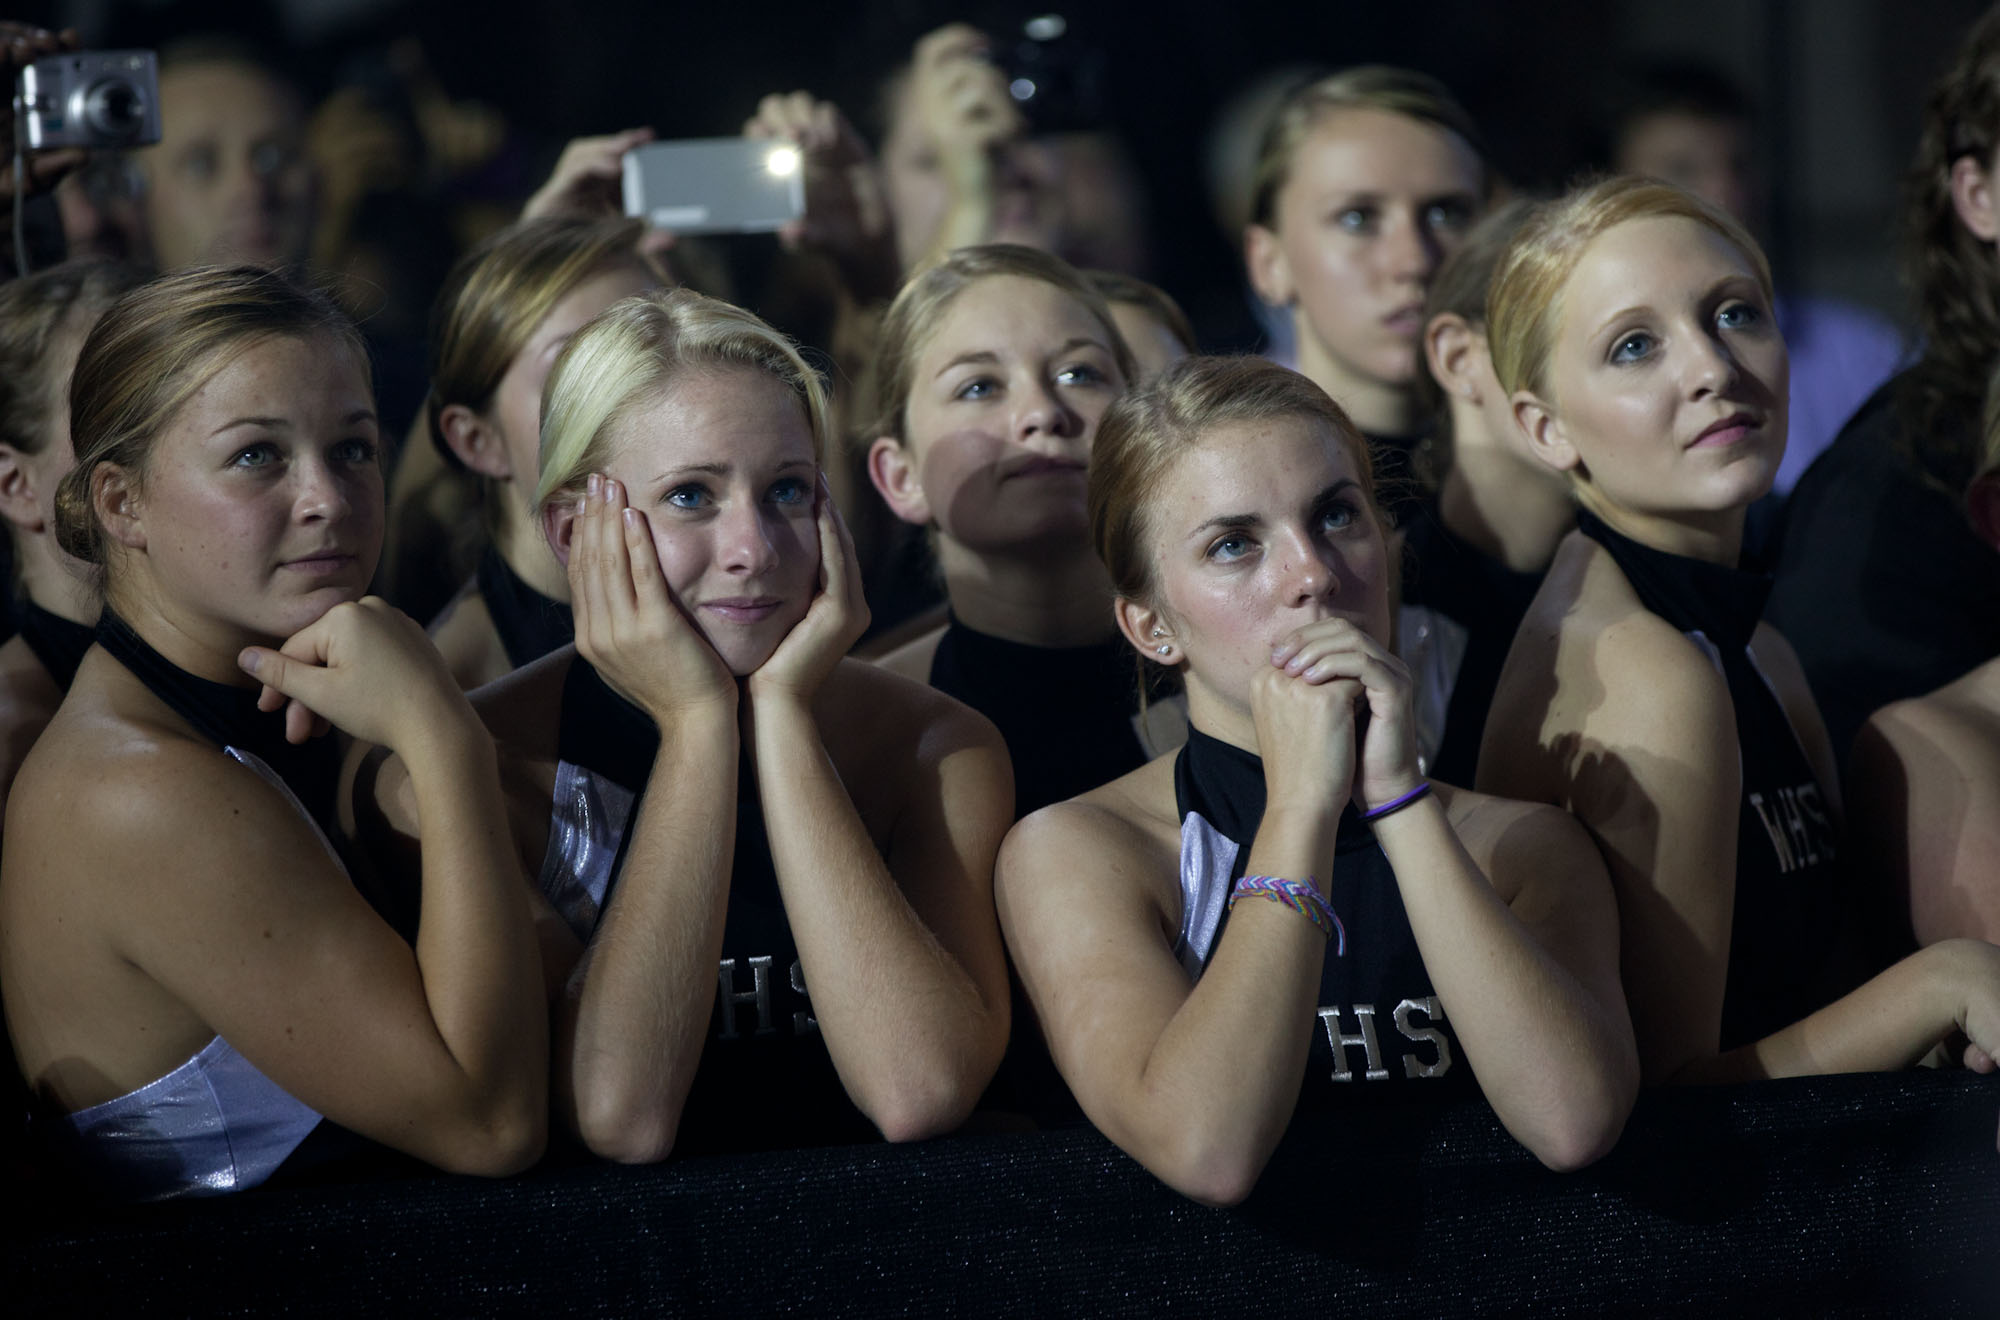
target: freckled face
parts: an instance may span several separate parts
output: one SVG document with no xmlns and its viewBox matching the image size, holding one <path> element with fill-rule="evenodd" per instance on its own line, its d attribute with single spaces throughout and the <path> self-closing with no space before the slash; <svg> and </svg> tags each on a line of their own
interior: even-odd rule
<svg viewBox="0 0 2000 1320">
<path fill-rule="evenodd" d="M 1103 324 L 1069 293 L 1038 280 L 997 275 L 978 281 L 959 294 L 918 356 L 906 412 L 906 436 L 931 521 L 948 537 L 975 550 L 1024 551 L 1043 545 L 1070 546 L 1088 534 L 1085 474 L 1096 427 L 1105 410 L 1125 385 Z"/>
<path fill-rule="evenodd" d="M 740 676 L 756 671 L 804 616 L 817 589 L 820 551 L 816 519 L 817 467 L 806 409 L 782 382 L 755 367 L 728 366 L 694 372 L 676 381 L 657 403 L 635 415 L 615 434 L 607 474 L 625 485 L 630 503 L 646 515 L 669 589 L 733 672 Z"/>
<path fill-rule="evenodd" d="M 532 485 L 539 468 L 540 397 L 550 369 L 571 336 L 587 322 L 623 298 L 656 287 L 657 281 L 642 267 L 632 264 L 613 267 L 584 280 L 556 303 L 513 359 L 488 405 L 488 419 L 499 427 L 510 473 L 527 475 L 526 485 Z"/>
<path fill-rule="evenodd" d="M 1580 459 L 1582 480 L 1606 503 L 1659 516 L 1743 507 L 1768 490 L 1783 454 L 1787 421 L 1788 358 L 1767 300 L 1748 258 L 1717 231 L 1680 216 L 1627 220 L 1598 237 L 1585 250 L 1561 295 L 1562 311 L 1550 359 L 1547 391 L 1562 434 Z"/>
<path fill-rule="evenodd" d="M 319 336 L 268 338 L 236 353 L 182 407 L 156 442 L 143 474 L 138 501 L 144 554 L 156 594 L 196 632 L 236 634 L 255 640 L 282 639 L 307 626 L 336 604 L 362 597 L 374 573 L 383 537 L 384 498 L 373 400 L 363 366 L 344 344 Z"/>
<path fill-rule="evenodd" d="M 1421 364 L 1422 303 L 1432 276 L 1443 259 L 1459 245 L 1478 208 L 1484 168 L 1470 145 L 1448 130 L 1404 115 L 1374 109 L 1350 108 L 1325 113 L 1295 151 L 1287 180 L 1275 199 L 1273 226 L 1302 328 L 1314 337 L 1333 371 L 1378 384 L 1408 386 Z"/>
<path fill-rule="evenodd" d="M 1347 443 L 1318 418 L 1293 416 L 1219 426 L 1174 462 L 1146 513 L 1159 602 L 1185 657 L 1185 679 L 1237 708 L 1248 709 L 1253 678 L 1270 665 L 1270 650 L 1298 627 L 1333 616 L 1347 617 L 1378 640 L 1389 636 L 1387 555 L 1380 526 L 1360 483 L 1360 470 Z"/>
</svg>

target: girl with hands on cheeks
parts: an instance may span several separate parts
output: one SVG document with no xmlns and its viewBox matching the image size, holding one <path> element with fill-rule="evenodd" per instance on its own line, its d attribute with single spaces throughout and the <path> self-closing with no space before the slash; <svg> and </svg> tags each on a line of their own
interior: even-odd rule
<svg viewBox="0 0 2000 1320">
<path fill-rule="evenodd" d="M 1417 770 L 1409 674 L 1381 642 L 1389 630 L 1388 561 L 1366 445 L 1342 411 L 1306 377 L 1261 360 L 1192 357 L 1113 406 L 1101 425 L 1090 480 L 1091 535 L 1117 589 L 1115 617 L 1127 642 L 1185 686 L 1191 728 L 1186 746 L 1098 789 L 1026 817 L 1005 841 L 995 886 L 1004 932 L 1057 1064 L 1093 1123 L 1166 1182 L 1196 1199 L 1224 1204 L 1247 1196 L 1296 1109 L 1484 1095 L 1511 1131 L 1551 1168 L 1576 1168 L 1605 1152 L 1619 1134 L 1638 1085 L 1635 1053 L 1616 973 L 1616 911 L 1590 841 L 1563 813 L 1427 783 Z"/>
<path fill-rule="evenodd" d="M 824 389 L 790 342 L 750 313 L 680 289 L 626 299 L 580 330 L 554 367 L 545 396 L 539 510 L 551 546 L 568 567 L 578 642 L 483 691 L 478 703 L 501 748 L 522 849 L 569 942 L 555 1015 L 557 1105 L 593 1151 L 622 1161 L 658 1161 L 672 1150 L 763 1147 L 939 1134 L 965 1119 L 996 1066 L 1007 1035 L 1006 973 L 990 891 L 993 858 L 1012 811 L 1006 754 L 991 726 L 959 705 L 912 682 L 842 657 L 866 624 L 849 541 L 819 473 L 828 427 Z"/>
<path fill-rule="evenodd" d="M 508 849 L 493 745 L 417 626 L 364 593 L 380 552 L 384 502 L 366 352 L 354 327 L 322 297 L 265 270 L 206 268 L 157 279 L 120 298 L 83 343 L 70 396 L 77 464 L 58 488 L 55 521 L 62 548 L 100 574 L 105 606 L 96 642 L 17 783 L 0 882 L 0 959 L 8 1024 L 22 1072 L 48 1112 L 44 1129 L 76 1159 L 86 1180 L 120 1196 L 150 1198 L 234 1191 L 325 1158 L 343 1128 L 451 1170 L 506 1174 L 538 1157 L 546 1130 L 546 1018 L 528 913 Z M 309 735 L 330 725 L 391 750 L 411 813 L 422 813 L 421 922 L 405 938 L 358 891 L 346 867 L 362 860 L 342 829 L 341 746 Z"/>
</svg>

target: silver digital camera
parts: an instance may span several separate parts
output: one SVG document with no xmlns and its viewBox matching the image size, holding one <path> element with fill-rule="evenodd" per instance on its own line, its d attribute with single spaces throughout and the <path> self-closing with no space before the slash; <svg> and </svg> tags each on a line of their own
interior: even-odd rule
<svg viewBox="0 0 2000 1320">
<path fill-rule="evenodd" d="M 48 57 L 21 68 L 19 92 L 26 147 L 37 150 L 61 147 L 120 148 L 158 143 L 161 133 L 156 55 L 148 50 L 74 52 Z"/>
</svg>

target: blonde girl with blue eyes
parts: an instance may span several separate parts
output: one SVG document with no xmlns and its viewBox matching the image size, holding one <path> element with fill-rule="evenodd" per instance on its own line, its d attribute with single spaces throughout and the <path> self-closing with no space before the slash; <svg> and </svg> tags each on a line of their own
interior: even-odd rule
<svg viewBox="0 0 2000 1320">
<path fill-rule="evenodd" d="M 544 959 L 556 984 L 552 1022 L 556 1111 L 596 1153 L 638 1163 L 676 1152 L 927 1137 L 957 1127 L 987 1087 L 1008 1036 L 1007 977 L 991 900 L 992 862 L 1011 815 L 1006 753 L 989 724 L 929 688 L 844 656 L 867 622 L 852 545 L 820 474 L 830 426 L 824 387 L 790 342 L 750 313 L 682 289 L 624 299 L 580 329 L 552 368 L 542 404 L 538 519 L 570 585 L 578 641 L 482 691 L 478 704 L 501 746 L 519 848 L 543 906 Z"/>
</svg>

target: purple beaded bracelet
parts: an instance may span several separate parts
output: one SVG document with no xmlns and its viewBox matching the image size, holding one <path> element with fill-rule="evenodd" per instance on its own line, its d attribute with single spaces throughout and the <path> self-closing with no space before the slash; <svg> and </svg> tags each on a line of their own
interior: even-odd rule
<svg viewBox="0 0 2000 1320">
<path fill-rule="evenodd" d="M 1360 817 L 1363 821 L 1372 822 L 1392 814 L 1412 804 L 1431 792 L 1431 783 L 1426 779 L 1413 790 L 1382 805 L 1367 811 Z"/>
<path fill-rule="evenodd" d="M 1264 898 L 1280 903 L 1308 918 L 1328 938 L 1338 938 L 1337 953 L 1345 955 L 1345 939 L 1344 928 L 1337 914 L 1320 892 L 1315 878 L 1309 877 L 1304 881 L 1296 881 L 1275 877 L 1246 875 L 1237 881 L 1227 901 L 1227 908 L 1233 908 L 1238 899 L 1245 896 Z"/>
</svg>

